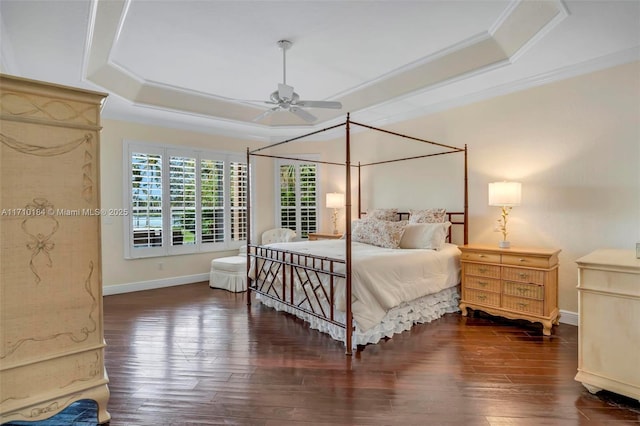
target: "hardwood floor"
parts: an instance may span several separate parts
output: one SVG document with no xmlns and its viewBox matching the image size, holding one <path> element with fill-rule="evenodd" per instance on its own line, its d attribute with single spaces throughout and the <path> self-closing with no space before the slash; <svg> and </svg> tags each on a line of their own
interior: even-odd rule
<svg viewBox="0 0 640 426">
<path fill-rule="evenodd" d="M 342 344 L 308 328 L 301 320 L 254 303 L 248 311 L 244 295 L 209 289 L 207 282 L 142 292 L 104 297 L 107 372 L 109 376 L 111 425 L 197 425 L 222 424 L 273 425 L 375 425 L 537 425 L 640 424 L 640 403 L 608 393 L 592 395 L 573 379 L 577 366 L 577 327 L 562 324 L 554 329 L 551 337 L 543 337 L 541 326 L 499 320 L 485 316 L 466 318 L 453 313 L 431 323 L 418 326 L 379 345 L 370 345 L 352 357 L 345 356 Z"/>
</svg>

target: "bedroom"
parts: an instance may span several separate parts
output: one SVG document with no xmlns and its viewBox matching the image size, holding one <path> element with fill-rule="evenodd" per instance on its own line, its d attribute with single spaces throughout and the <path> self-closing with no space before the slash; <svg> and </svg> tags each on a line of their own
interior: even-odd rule
<svg viewBox="0 0 640 426">
<path fill-rule="evenodd" d="M 464 102 L 442 100 L 420 115 L 384 124 L 385 113 L 380 113 L 377 125 L 444 143 L 469 146 L 470 242 L 497 245 L 501 235 L 492 231 L 500 211 L 487 205 L 487 183 L 505 179 L 520 180 L 523 186 L 522 205 L 514 208 L 510 220 L 510 238 L 514 245 L 560 248 L 559 304 L 564 324 L 577 325 L 577 258 L 601 247 L 632 248 L 640 239 L 640 175 L 639 121 L 638 6 L 635 2 L 614 2 L 617 7 L 590 10 L 619 20 L 619 25 L 593 28 L 594 35 L 573 42 L 591 44 L 600 49 L 571 66 L 556 65 L 550 74 L 538 75 L 538 80 L 509 84 L 471 96 Z M 175 123 L 171 126 L 152 124 L 147 117 L 137 116 L 135 121 L 124 120 L 124 115 L 108 115 L 105 110 L 101 140 L 101 204 L 110 208 L 125 208 L 123 191 L 123 139 L 192 147 L 244 152 L 247 146 L 258 147 L 263 141 L 207 131 L 205 126 Z M 230 255 L 232 251 L 130 260 L 125 258 L 124 227 L 117 218 L 103 218 L 102 251 L 104 294 L 111 294 L 207 280 L 209 262 L 212 257 Z M 391 171 L 392 178 L 372 176 L 372 182 L 385 190 L 367 194 L 366 201 L 381 207 L 418 208 L 429 207 L 413 196 L 428 193 L 424 181 L 439 189 L 443 186 L 421 166 Z M 27 56 L 21 45 L 14 45 L 12 54 L 7 56 L 7 40 L 18 43 L 13 27 L 16 21 L 3 22 L 3 73 L 80 86 L 67 76 L 61 78 L 54 75 L 61 67 L 55 57 L 44 57 L 52 63 L 50 69 L 29 67 L 39 56 Z M 330 156 L 342 139 L 338 135 L 332 140 L 309 143 L 301 149 L 306 153 Z M 274 56 L 274 76 L 267 79 L 266 94 L 279 79 L 279 52 L 270 39 L 264 56 Z M 259 178 L 263 202 L 274 199 L 274 177 L 267 175 Z M 256 224 L 256 230 L 268 229 L 275 221 L 275 208 L 267 208 Z M 341 190 L 341 183 L 322 173 L 322 193 Z M 331 227 L 329 210 L 320 208 L 320 230 L 329 231 Z M 565 2 L 571 14 L 565 19 L 567 25 L 583 11 L 577 3 Z M 290 67 L 302 55 L 295 45 L 289 57 Z M 570 44 L 567 51 L 559 50 L 557 56 L 579 56 Z M 3 20 L 7 19 L 10 3 L 2 1 Z M 513 65 L 524 66 L 528 56 L 524 55 Z M 441 94 L 437 88 L 427 93 L 436 99 Z M 415 177 L 423 178 L 417 187 L 411 182 Z M 302 88 L 291 74 L 292 83 Z M 259 90 L 252 98 L 263 95 Z"/>
</svg>

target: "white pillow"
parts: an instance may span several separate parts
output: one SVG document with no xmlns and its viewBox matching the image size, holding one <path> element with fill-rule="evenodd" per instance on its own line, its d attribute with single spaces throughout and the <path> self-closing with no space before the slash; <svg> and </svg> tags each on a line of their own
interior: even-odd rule
<svg viewBox="0 0 640 426">
<path fill-rule="evenodd" d="M 446 222 L 442 223 L 410 223 L 406 225 L 404 232 L 400 241 L 399 247 L 403 249 L 431 249 L 438 250 L 443 248 L 445 243 L 449 227 L 451 226 L 451 222 Z"/>
</svg>

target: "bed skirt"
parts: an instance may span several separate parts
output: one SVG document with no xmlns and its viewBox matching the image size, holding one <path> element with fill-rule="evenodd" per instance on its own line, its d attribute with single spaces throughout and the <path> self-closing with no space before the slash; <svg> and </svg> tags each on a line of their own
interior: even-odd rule
<svg viewBox="0 0 640 426">
<path fill-rule="evenodd" d="M 359 345 L 374 344 L 385 338 L 389 338 L 396 334 L 410 329 L 414 324 L 427 323 L 439 318 L 445 314 L 459 311 L 459 286 L 455 286 L 431 295 L 416 299 L 410 302 L 406 302 L 390 310 L 379 324 L 363 332 L 356 326 L 353 333 L 352 340 L 353 350 Z M 308 323 L 311 328 L 330 335 L 333 339 L 343 342 L 345 341 L 345 329 L 293 308 L 273 299 L 256 294 L 256 299 L 266 306 L 295 315 Z M 340 312 L 335 315 L 338 321 L 344 323 L 346 314 Z"/>
</svg>

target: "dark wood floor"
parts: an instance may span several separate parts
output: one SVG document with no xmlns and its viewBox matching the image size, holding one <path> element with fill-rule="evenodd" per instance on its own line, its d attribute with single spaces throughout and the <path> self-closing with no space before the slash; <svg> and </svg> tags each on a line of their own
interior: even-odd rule
<svg viewBox="0 0 640 426">
<path fill-rule="evenodd" d="M 254 304 L 248 311 L 243 295 L 210 289 L 205 283 L 104 297 L 107 372 L 109 376 L 111 425 L 192 425 L 225 424 L 269 425 L 373 425 L 527 425 L 640 424 L 640 403 L 608 393 L 592 395 L 573 379 L 577 365 L 577 327 L 561 324 L 550 337 L 543 337 L 539 326 L 497 320 L 486 316 L 467 318 L 453 313 L 429 324 L 420 325 L 381 344 L 368 346 L 352 357 L 346 357 L 341 344 L 311 329 L 294 317 Z"/>
</svg>

